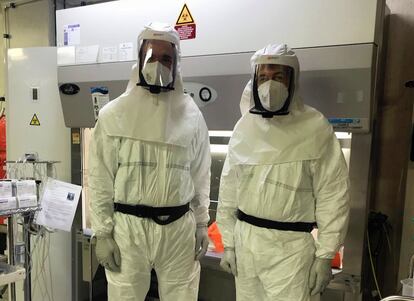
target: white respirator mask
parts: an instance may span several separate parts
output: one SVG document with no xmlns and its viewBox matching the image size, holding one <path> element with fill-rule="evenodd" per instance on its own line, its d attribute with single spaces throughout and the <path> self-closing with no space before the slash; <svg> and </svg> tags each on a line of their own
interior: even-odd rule
<svg viewBox="0 0 414 301">
<path fill-rule="evenodd" d="M 142 74 L 146 82 L 150 85 L 154 85 L 162 87 L 167 87 L 173 80 L 173 78 L 171 70 L 159 62 L 147 62 L 142 69 Z"/>
<path fill-rule="evenodd" d="M 258 90 L 258 95 L 260 99 L 262 106 L 267 110 L 273 112 L 280 111 L 278 110 L 282 109 L 289 95 L 288 89 L 282 82 L 271 80 L 269 80 L 259 85 Z"/>
</svg>

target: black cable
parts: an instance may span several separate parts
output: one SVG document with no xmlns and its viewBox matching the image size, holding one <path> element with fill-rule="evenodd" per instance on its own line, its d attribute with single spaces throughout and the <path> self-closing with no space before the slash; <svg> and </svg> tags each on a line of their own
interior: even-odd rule
<svg viewBox="0 0 414 301">
<path fill-rule="evenodd" d="M 371 212 L 368 217 L 368 225 L 367 234 L 369 238 L 367 241 L 369 253 L 368 256 L 370 257 L 371 267 L 370 271 L 371 277 L 365 284 L 365 288 L 368 294 L 366 300 L 379 300 L 377 295 L 379 288 L 382 284 L 377 282 L 376 277 L 380 274 L 383 267 L 383 257 L 388 255 L 387 253 L 393 257 L 392 250 L 385 246 L 390 244 L 389 240 L 388 229 L 392 229 L 392 228 L 388 221 L 388 216 L 385 215 L 379 212 Z"/>
</svg>

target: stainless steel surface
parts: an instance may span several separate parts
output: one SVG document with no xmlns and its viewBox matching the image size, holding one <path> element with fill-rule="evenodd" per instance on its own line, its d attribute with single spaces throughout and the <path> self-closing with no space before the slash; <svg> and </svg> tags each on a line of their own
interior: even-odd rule
<svg viewBox="0 0 414 301">
<path fill-rule="evenodd" d="M 414 299 L 414 297 L 398 296 L 391 296 L 381 299 L 381 301 L 413 301 Z"/>
<path fill-rule="evenodd" d="M 226 157 L 226 153 L 218 153 L 212 152 L 211 154 L 212 158 L 211 167 L 211 171 L 210 192 L 210 199 L 214 201 L 218 201 L 218 197 L 220 181 L 221 174 L 224 163 Z"/>
<path fill-rule="evenodd" d="M 240 98 L 246 84 L 250 80 L 250 75 L 241 75 L 236 75 L 209 76 L 197 77 L 187 77 L 183 80 L 193 82 L 197 81 L 212 87 L 217 91 L 218 95 L 216 101 L 200 109 L 202 112 L 207 124 L 209 130 L 233 130 L 234 126 L 241 116 L 240 110 L 239 108 Z"/>
<path fill-rule="evenodd" d="M 368 132 L 371 128 L 371 105 L 374 67 L 376 51 L 376 45 L 372 44 L 351 45 L 296 49 L 301 66 L 301 94 L 306 96 L 304 102 L 320 110 L 328 118 L 350 118 L 361 119 L 364 127 L 360 129 L 344 128 L 343 131 L 362 132 Z M 210 130 L 232 130 L 240 116 L 239 103 L 242 92 L 250 77 L 249 59 L 252 53 L 235 53 L 230 54 L 189 57 L 182 59 L 182 69 L 184 81 L 196 82 L 208 85 L 217 91 L 218 97 L 215 102 L 201 109 Z M 133 62 L 122 63 L 113 63 L 70 66 L 59 66 L 58 71 L 59 83 L 76 83 L 81 89 L 78 94 L 71 96 L 61 94 L 61 99 L 65 122 L 68 127 L 94 127 L 94 118 L 90 91 L 90 87 L 99 86 L 108 87 L 111 100 L 120 95 L 125 89 Z"/>
<path fill-rule="evenodd" d="M 122 81 L 127 80 L 130 76 L 132 67 L 135 62 L 128 61 L 130 62 L 105 63 L 103 64 L 90 64 L 67 66 L 58 66 L 58 80 L 59 84 L 66 83 L 98 82 L 115 81 L 123 80 Z"/>
<path fill-rule="evenodd" d="M 78 94 L 74 95 L 65 95 L 60 92 L 60 97 L 64 116 L 64 120 L 66 127 L 77 128 L 79 127 L 84 128 L 93 128 L 95 124 L 95 119 L 93 107 L 92 98 L 90 91 L 90 87 L 108 87 L 109 91 L 109 96 L 111 100 L 115 99 L 125 91 L 127 85 L 127 81 L 112 81 L 88 82 L 76 83 L 80 89 Z"/>
</svg>

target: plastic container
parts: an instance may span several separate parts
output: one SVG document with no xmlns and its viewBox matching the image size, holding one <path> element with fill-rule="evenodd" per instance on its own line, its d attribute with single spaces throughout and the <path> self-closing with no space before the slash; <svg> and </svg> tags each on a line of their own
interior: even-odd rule
<svg viewBox="0 0 414 301">
<path fill-rule="evenodd" d="M 414 297 L 414 279 L 412 278 L 408 278 L 400 281 L 403 287 L 402 290 L 402 294 L 403 296 Z"/>
</svg>

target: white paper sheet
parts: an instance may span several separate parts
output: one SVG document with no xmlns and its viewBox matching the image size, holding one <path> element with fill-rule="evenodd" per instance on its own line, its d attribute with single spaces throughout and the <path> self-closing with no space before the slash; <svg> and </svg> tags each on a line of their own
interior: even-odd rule
<svg viewBox="0 0 414 301">
<path fill-rule="evenodd" d="M 76 64 L 92 63 L 96 63 L 97 61 L 98 53 L 99 49 L 99 45 L 94 45 L 90 46 L 80 46 L 76 47 Z"/>
<path fill-rule="evenodd" d="M 20 180 L 16 182 L 17 196 L 17 197 L 28 196 L 35 196 L 37 195 L 37 191 L 36 182 L 33 180 Z"/>
<path fill-rule="evenodd" d="M 75 46 L 66 46 L 64 47 L 58 47 L 57 50 L 57 54 L 58 58 L 57 58 L 59 67 L 60 66 L 63 65 L 74 65 L 76 62 L 75 56 L 76 54 Z"/>
<path fill-rule="evenodd" d="M 37 205 L 37 196 L 33 196 L 28 195 L 24 196 L 18 197 L 18 206 L 19 208 L 36 207 Z"/>
<path fill-rule="evenodd" d="M 12 197 L 12 182 L 10 181 L 0 181 L 0 196 L 1 198 L 8 197 Z"/>
<path fill-rule="evenodd" d="M 48 177 L 40 202 L 42 210 L 36 215 L 35 223 L 52 228 L 70 232 L 80 195 L 82 187 L 80 186 L 60 181 Z"/>
<path fill-rule="evenodd" d="M 100 52 L 99 62 L 116 62 L 118 59 L 118 47 L 114 46 L 110 46 L 106 47 L 101 47 Z"/>
<path fill-rule="evenodd" d="M 79 45 L 80 43 L 80 24 L 70 24 L 64 26 L 64 45 L 66 46 L 75 45 Z"/>
<path fill-rule="evenodd" d="M 33 180 L 19 180 L 21 181 L 16 181 L 16 193 L 18 205 L 19 209 L 20 208 L 32 207 L 37 206 L 37 189 L 36 182 Z"/>
<path fill-rule="evenodd" d="M 6 210 L 15 209 L 17 208 L 17 204 L 16 197 L 11 197 L 3 198 L 4 197 L 0 198 L 0 210 Z"/>
<path fill-rule="evenodd" d="M 127 42 L 129 43 L 120 43 L 119 46 L 119 56 L 118 60 L 121 61 L 129 61 L 133 60 L 133 43 L 131 42 Z"/>
</svg>

